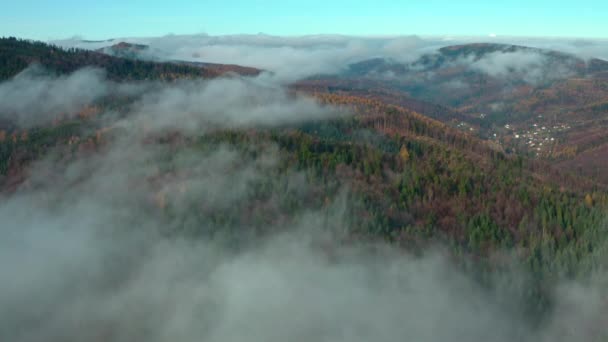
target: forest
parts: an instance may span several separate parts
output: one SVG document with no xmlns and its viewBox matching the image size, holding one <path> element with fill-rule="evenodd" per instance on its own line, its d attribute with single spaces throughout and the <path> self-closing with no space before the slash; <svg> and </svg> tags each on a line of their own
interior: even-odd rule
<svg viewBox="0 0 608 342">
<path fill-rule="evenodd" d="M 23 127 L 0 121 L 0 192 L 5 198 L 46 188 L 46 178 L 75 187 L 86 182 L 87 174 L 69 178 L 71 165 L 81 162 L 94 167 L 96 158 L 112 155 L 117 142 L 129 141 L 122 149 L 135 145 L 156 151 L 141 162 L 152 170 L 139 174 L 137 157 L 121 161 L 127 164 L 128 186 L 150 192 L 132 209 L 168 223 L 160 228 L 164 236 L 196 238 L 223 237 L 233 247 L 252 237 L 271 236 L 302 219 L 310 212 L 319 213 L 321 230 L 341 229 L 341 245 L 383 243 L 416 256 L 440 245 L 456 268 L 473 273 L 480 286 L 492 287 L 498 275 L 512 271 L 513 263 L 525 269 L 527 289 L 517 300 L 525 307 L 526 317 L 542 326 L 544 314 L 556 307 L 552 284 L 565 279 L 584 282 L 605 269 L 608 246 L 606 242 L 608 189 L 600 182 L 561 170 L 550 162 L 513 151 L 395 103 L 368 96 L 295 86 L 286 92 L 287 101 L 310 101 L 320 108 L 340 111 L 341 115 L 268 125 L 258 124 L 240 126 L 204 123 L 192 130 L 172 128 L 155 131 L 150 117 L 130 127 L 131 112 L 139 100 L 138 96 L 115 94 L 95 100 L 70 117 L 59 113 L 50 125 Z M 98 52 L 70 49 L 10 38 L 0 39 L 0 80 L 9 80 L 34 63 L 45 67 L 51 75 L 69 74 L 87 65 L 104 68 L 110 81 L 159 81 L 179 85 L 192 79 L 220 77 L 215 71 L 195 66 L 140 61 L 108 56 Z M 240 175 L 235 183 L 244 182 L 242 194 L 223 205 L 202 187 L 187 180 L 194 176 L 203 179 L 214 170 L 213 162 L 199 170 L 192 160 L 214 158 L 216 151 L 228 151 L 232 158 L 226 165 L 219 162 L 221 173 Z M 43 181 L 34 176 L 46 163 L 54 166 Z M 342 207 L 339 225 L 333 217 L 337 207 Z M 441 111 L 440 105 L 428 110 Z"/>
</svg>

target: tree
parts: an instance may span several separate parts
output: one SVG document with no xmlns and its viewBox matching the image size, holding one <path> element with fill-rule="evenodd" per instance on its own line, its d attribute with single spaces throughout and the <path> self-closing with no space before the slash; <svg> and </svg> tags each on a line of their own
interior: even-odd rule
<svg viewBox="0 0 608 342">
<path fill-rule="evenodd" d="M 410 157 L 410 154 L 406 146 L 404 145 L 403 145 L 400 150 L 399 155 L 404 162 L 408 161 Z"/>
<path fill-rule="evenodd" d="M 589 207 L 592 207 L 594 203 L 594 201 L 592 197 L 589 193 L 587 193 L 584 200 L 585 204 Z"/>
</svg>

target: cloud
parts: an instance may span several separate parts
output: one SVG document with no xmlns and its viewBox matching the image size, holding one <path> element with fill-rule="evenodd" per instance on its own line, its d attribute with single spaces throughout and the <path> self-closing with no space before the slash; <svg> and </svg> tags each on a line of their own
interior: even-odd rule
<svg viewBox="0 0 608 342">
<path fill-rule="evenodd" d="M 523 73 L 535 69 L 541 68 L 547 61 L 546 57 L 538 53 L 522 52 L 493 52 L 476 61 L 472 62 L 471 67 L 479 70 L 496 77 L 503 77 L 508 75 L 511 73 Z"/>
<path fill-rule="evenodd" d="M 255 81 L 239 79 L 220 79 L 211 81 L 193 81 L 179 82 L 170 86 L 163 86 L 157 90 L 146 93 L 131 107 L 138 122 L 142 123 L 148 129 L 155 130 L 176 129 L 182 131 L 203 131 L 220 127 L 225 128 L 247 127 L 256 126 L 265 127 L 296 123 L 308 120 L 333 118 L 343 114 L 335 108 L 319 106 L 314 100 L 306 97 L 288 95 L 282 88 L 270 87 Z"/>
<path fill-rule="evenodd" d="M 352 63 L 375 57 L 388 57 L 400 61 L 411 61 L 425 52 L 442 45 L 442 42 L 432 39 L 422 39 L 416 36 L 389 37 L 385 38 L 354 37 L 335 35 L 324 35 L 293 37 L 267 36 L 269 35 L 254 35 L 215 36 L 203 35 L 171 35 L 155 38 L 134 38 L 116 39 L 110 42 L 84 43 L 79 40 L 67 40 L 53 42 L 66 47 L 96 48 L 111 45 L 120 41 L 149 45 L 152 50 L 166 52 L 158 57 L 167 60 L 181 60 L 230 64 L 236 64 L 260 68 L 272 72 L 275 78 L 283 83 L 318 74 L 339 72 Z"/>
<path fill-rule="evenodd" d="M 64 76 L 54 76 L 39 67 L 35 66 L 25 70 L 14 78 L 0 84 L 0 119 L 22 128 L 27 128 L 49 124 L 55 120 L 74 117 L 86 107 L 96 105 L 99 100 L 110 98 L 127 98 L 132 103 L 127 106 L 128 119 L 120 124 L 145 126 L 148 130 L 160 130 L 173 129 L 194 131 L 221 128 L 252 126 L 274 126 L 314 119 L 335 117 L 346 113 L 335 108 L 321 106 L 310 98 L 290 94 L 264 75 L 257 78 L 223 78 L 211 80 L 200 80 L 180 81 L 172 83 L 145 82 L 133 83 L 117 83 L 107 80 L 103 70 L 86 68 Z"/>
<path fill-rule="evenodd" d="M 461 80 L 455 79 L 454 79 L 441 84 L 441 87 L 451 91 L 467 90 L 469 89 L 469 85 Z"/>
<path fill-rule="evenodd" d="M 479 71 L 496 78 L 510 79 L 521 79 L 527 83 L 536 84 L 555 79 L 564 78 L 574 73 L 572 66 L 565 62 L 563 63 L 552 61 L 548 56 L 536 51 L 517 50 L 519 51 L 507 52 L 499 51 L 490 53 L 485 55 L 481 58 L 467 63 L 471 69 Z"/>
<path fill-rule="evenodd" d="M 147 42 L 152 46 L 162 50 L 175 51 L 170 55 L 170 59 L 179 59 L 190 60 L 195 56 L 202 61 L 218 63 L 238 64 L 257 67 L 275 73 L 278 78 L 284 81 L 293 81 L 300 78 L 322 73 L 335 73 L 341 71 L 351 63 L 378 56 L 396 57 L 402 60 L 413 58 L 421 53 L 418 50 L 428 44 L 417 37 L 403 37 L 382 40 L 378 39 L 331 36 L 279 37 L 262 35 L 244 36 L 209 37 L 208 36 L 163 37 Z"/>
<path fill-rule="evenodd" d="M 89 42 L 78 39 L 70 39 L 52 42 L 61 46 L 95 49 L 115 44 L 122 41 L 149 45 L 148 57 L 158 59 L 236 64 L 260 68 L 272 72 L 275 78 L 285 83 L 317 74 L 336 73 L 346 69 L 349 64 L 373 58 L 382 57 L 408 64 L 424 54 L 431 53 L 441 47 L 460 44 L 485 42 L 520 45 L 561 51 L 585 58 L 594 57 L 608 59 L 608 40 L 568 39 L 500 36 L 496 37 L 475 37 L 409 36 L 363 37 L 336 35 L 289 36 L 249 35 L 213 36 L 203 34 L 199 35 L 169 35 L 161 37 L 141 38 L 117 38 L 110 41 Z M 527 56 L 512 56 L 521 59 Z"/>
<path fill-rule="evenodd" d="M 51 76 L 40 67 L 33 66 L 25 70 L 10 80 L 0 84 L 0 119 L 13 122 L 25 128 L 36 123 L 48 123 L 60 116 L 73 116 L 86 105 L 104 96 L 108 95 L 111 89 L 102 70 L 90 68 L 83 69 L 66 76 Z"/>
<path fill-rule="evenodd" d="M 531 39 L 519 38 L 517 39 L 511 39 L 515 44 L 563 52 L 571 54 L 586 59 L 596 58 L 608 60 L 608 40 L 604 39 L 565 39 L 541 38 Z"/>
</svg>

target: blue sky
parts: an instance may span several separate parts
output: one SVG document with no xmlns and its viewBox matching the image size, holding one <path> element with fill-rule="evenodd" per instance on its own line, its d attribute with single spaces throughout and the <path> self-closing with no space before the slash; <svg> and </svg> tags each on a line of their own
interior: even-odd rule
<svg viewBox="0 0 608 342">
<path fill-rule="evenodd" d="M 89 39 L 98 39 L 129 36 L 159 36 L 171 33 L 178 34 L 208 33 L 213 35 L 263 32 L 276 35 L 297 35 L 327 33 L 358 35 L 408 34 L 431 35 L 486 35 L 490 34 L 524 36 L 579 37 L 608 38 L 608 0 L 550 0 L 477 1 L 435 0 L 377 0 L 373 1 L 313 0 L 303 1 L 277 0 L 255 1 L 233 0 L 176 0 L 172 1 L 146 0 L 16 0 L 3 3 L 0 15 L 0 36 L 14 36 L 44 40 L 65 38 L 77 35 Z"/>
</svg>

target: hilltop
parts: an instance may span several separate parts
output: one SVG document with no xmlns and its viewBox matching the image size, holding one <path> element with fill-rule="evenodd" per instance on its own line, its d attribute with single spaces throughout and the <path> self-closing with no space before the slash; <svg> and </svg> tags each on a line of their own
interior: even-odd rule
<svg viewBox="0 0 608 342">
<path fill-rule="evenodd" d="M 187 65 L 182 63 L 162 62 L 156 62 L 112 56 L 101 52 L 77 49 L 65 49 L 39 42 L 21 40 L 14 38 L 0 38 L 0 80 L 5 80 L 14 76 L 32 64 L 38 64 L 54 72 L 62 74 L 69 73 L 87 66 L 99 67 L 105 69 L 109 78 L 116 81 L 139 80 L 173 80 L 183 78 L 215 78 L 230 72 L 238 74 L 241 70 L 246 75 L 255 75 L 261 71 L 252 68 L 218 65 Z M 142 47 L 138 47 L 122 44 L 123 49 L 145 49 Z"/>
<path fill-rule="evenodd" d="M 173 64 L 206 69 L 222 75 L 232 73 L 243 76 L 255 76 L 260 74 L 261 70 L 255 68 L 231 64 L 225 64 L 201 62 L 184 61 L 178 60 L 165 60 L 161 57 L 166 54 L 161 51 L 151 51 L 149 45 L 120 42 L 113 45 L 101 48 L 94 51 L 112 56 L 134 60 L 161 62 L 167 62 Z"/>
</svg>

